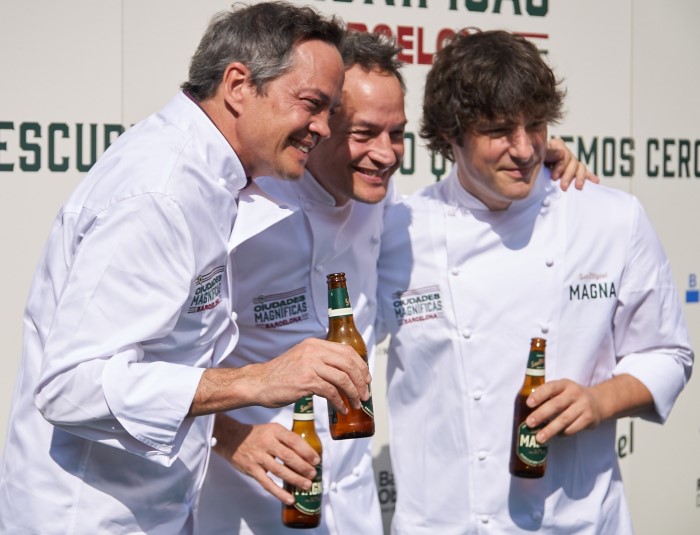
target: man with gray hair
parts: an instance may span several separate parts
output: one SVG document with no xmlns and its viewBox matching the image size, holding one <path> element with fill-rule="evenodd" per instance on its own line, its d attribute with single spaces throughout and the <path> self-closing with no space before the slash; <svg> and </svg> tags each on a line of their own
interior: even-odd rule
<svg viewBox="0 0 700 535">
<path fill-rule="evenodd" d="M 198 416 L 255 404 L 277 408 L 312 393 L 326 397 L 343 412 L 342 391 L 356 405 L 368 397 L 369 368 L 352 349 L 320 340 L 303 340 L 278 358 L 239 369 L 214 369 L 237 343 L 238 333 L 230 298 L 236 292 L 228 254 L 239 243 L 275 221 L 255 220 L 241 226 L 236 222 L 238 193 L 250 180 L 266 174 L 295 180 L 302 174 L 310 150 L 329 133 L 328 118 L 339 102 L 344 73 L 339 49 L 345 30 L 335 19 L 324 18 L 314 10 L 280 2 L 265 2 L 220 14 L 210 24 L 193 59 L 190 77 L 179 94 L 162 110 L 127 130 L 105 153 L 65 203 L 53 225 L 30 292 L 24 320 L 24 344 L 0 475 L 0 532 L 49 534 L 144 533 L 168 535 L 193 532 L 199 493 L 208 458 L 213 417 Z"/>
</svg>

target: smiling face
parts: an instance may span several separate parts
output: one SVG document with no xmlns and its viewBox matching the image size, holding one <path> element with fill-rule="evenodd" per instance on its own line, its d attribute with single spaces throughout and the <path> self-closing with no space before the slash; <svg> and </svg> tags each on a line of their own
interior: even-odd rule
<svg viewBox="0 0 700 535">
<path fill-rule="evenodd" d="M 458 167 L 458 177 L 462 186 L 492 210 L 502 210 L 508 208 L 512 201 L 526 198 L 531 192 L 542 164 L 546 148 L 547 130 L 547 122 L 543 119 L 527 119 L 520 118 L 512 121 L 500 120 L 491 121 L 485 120 L 479 121 L 470 133 L 465 134 L 460 144 L 454 143 L 450 145 Z"/>
<path fill-rule="evenodd" d="M 344 74 L 344 70 L 339 52 L 330 44 L 317 40 L 310 40 L 297 45 L 293 54 L 291 69 L 267 84 L 263 93 L 256 92 L 252 85 L 245 83 L 240 90 L 240 100 L 236 102 L 234 115 L 237 115 L 233 128 L 232 144 L 241 161 L 248 176 L 255 177 L 267 175 L 279 178 L 298 178 L 302 174 L 310 150 L 322 139 L 330 135 L 328 121 L 331 113 L 339 104 Z"/>
<path fill-rule="evenodd" d="M 367 71 L 356 65 L 346 71 L 341 107 L 330 121 L 331 137 L 321 143 L 311 152 L 307 167 L 318 181 L 335 198 L 337 205 L 343 205 L 350 199 L 371 204 L 379 202 L 385 197 L 391 175 L 399 168 L 404 152 L 403 137 L 405 126 L 404 97 L 400 82 L 394 75 L 376 70 Z"/>
</svg>

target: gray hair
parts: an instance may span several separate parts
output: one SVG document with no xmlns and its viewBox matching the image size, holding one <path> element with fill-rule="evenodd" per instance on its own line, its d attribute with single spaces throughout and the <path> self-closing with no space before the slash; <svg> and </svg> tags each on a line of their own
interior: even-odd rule
<svg viewBox="0 0 700 535">
<path fill-rule="evenodd" d="M 266 84 L 282 75 L 291 67 L 292 55 L 295 46 L 306 41 L 317 39 L 328 43 L 340 49 L 345 35 L 345 27 L 337 17 L 326 18 L 310 7 L 298 7 L 282 1 L 270 1 L 251 5 L 235 4 L 231 10 L 216 14 L 212 19 L 191 61 L 188 80 L 180 87 L 199 100 L 204 100 L 213 96 L 222 80 L 225 69 L 231 62 L 241 62 L 251 71 L 251 83 L 259 93 L 264 94 Z"/>
</svg>

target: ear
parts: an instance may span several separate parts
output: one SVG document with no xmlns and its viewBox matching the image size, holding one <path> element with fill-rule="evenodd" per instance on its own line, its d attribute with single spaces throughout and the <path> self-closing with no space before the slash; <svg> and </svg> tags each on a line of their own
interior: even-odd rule
<svg viewBox="0 0 700 535">
<path fill-rule="evenodd" d="M 223 75 L 221 87 L 224 100 L 229 107 L 233 110 L 236 115 L 241 114 L 243 107 L 243 103 L 252 91 L 252 86 L 250 83 L 250 71 L 247 66 L 239 62 L 232 62 L 226 68 Z"/>
</svg>

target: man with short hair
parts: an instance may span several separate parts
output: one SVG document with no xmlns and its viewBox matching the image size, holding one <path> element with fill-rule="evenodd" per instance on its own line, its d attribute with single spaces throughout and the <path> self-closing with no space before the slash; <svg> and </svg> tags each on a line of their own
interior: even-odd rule
<svg viewBox="0 0 700 535">
<path fill-rule="evenodd" d="M 337 20 L 324 18 L 314 10 L 282 2 L 265 2 L 219 14 L 208 28 L 193 59 L 190 77 L 179 94 L 162 110 L 126 131 L 105 153 L 66 202 L 55 221 L 32 286 L 25 314 L 24 350 L 14 396 L 0 480 L 0 531 L 4 533 L 143 533 L 168 535 L 193 532 L 199 492 L 206 468 L 213 417 L 194 417 L 247 405 L 282 406 L 313 392 L 327 397 L 342 411 L 341 391 L 356 405 L 368 397 L 369 368 L 353 350 L 321 340 L 302 341 L 277 359 L 239 369 L 213 369 L 234 346 L 239 336 L 229 298 L 236 290 L 228 255 L 240 237 L 253 235 L 275 221 L 248 221 L 243 228 L 236 221 L 238 193 L 251 179 L 265 174 L 294 179 L 301 175 L 310 150 L 329 133 L 328 118 L 339 102 L 344 72 L 338 48 L 345 34 Z"/>
<path fill-rule="evenodd" d="M 232 255 L 233 275 L 238 284 L 233 304 L 239 315 L 240 342 L 222 365 L 236 367 L 268 360 L 268 356 L 308 337 L 325 338 L 328 323 L 326 274 L 341 271 L 347 273 L 349 293 L 357 325 L 367 345 L 371 369 L 374 362 L 374 304 L 377 278 L 374 269 L 379 249 L 384 200 L 391 177 L 401 163 L 405 122 L 403 84 L 396 45 L 381 36 L 355 32 L 347 36 L 342 49 L 346 69 L 341 106 L 330 120 L 332 135 L 311 151 L 305 174 L 297 181 L 280 181 L 270 177 L 262 178 L 242 192 L 239 223 L 278 215 L 279 222 L 238 245 Z M 291 532 L 281 524 L 281 501 L 293 502 L 292 496 L 280 486 L 280 479 L 308 489 L 318 461 L 315 452 L 291 431 L 293 406 L 276 409 L 248 407 L 217 416 L 214 431 L 216 442 L 202 493 L 198 519 L 205 534 L 253 533 L 266 535 Z M 369 438 L 335 441 L 330 438 L 326 400 L 314 398 L 316 430 L 322 441 L 323 496 L 321 526 L 312 533 L 344 533 L 382 534 L 382 521 L 372 467 L 371 442 Z M 283 319 L 271 319 L 265 310 L 284 311 Z"/>
<path fill-rule="evenodd" d="M 270 220 L 277 212 L 279 222 L 238 245 L 232 256 L 233 275 L 238 283 L 234 303 L 241 332 L 240 342 L 223 365 L 237 367 L 262 361 L 307 337 L 324 337 L 328 327 L 326 274 L 345 271 L 356 324 L 367 345 L 371 370 L 375 361 L 376 267 L 385 206 L 395 198 L 390 181 L 404 155 L 404 85 L 396 44 L 379 35 L 350 32 L 341 48 L 346 71 L 341 106 L 330 121 L 331 135 L 310 153 L 305 175 L 296 182 L 262 178 L 242 193 L 240 223 L 260 218 Z M 292 406 L 275 410 L 254 406 L 217 416 L 214 432 L 216 442 L 202 494 L 199 516 L 204 533 L 290 533 L 282 526 L 278 499 L 291 504 L 292 496 L 280 486 L 280 479 L 302 488 L 309 488 L 318 461 L 315 452 L 291 431 Z M 323 444 L 323 498 L 321 526 L 312 532 L 322 534 L 381 534 L 383 530 L 373 471 L 370 438 L 334 441 L 329 434 L 326 402 L 315 398 L 315 426 Z M 553 154 L 566 181 L 585 178 L 586 170 L 558 145 Z"/>
<path fill-rule="evenodd" d="M 456 163 L 449 177 L 388 208 L 379 263 L 378 331 L 390 334 L 387 386 L 391 452 L 397 491 L 392 534 L 532 533 L 629 534 L 632 530 L 615 451 L 616 419 L 628 414 L 663 423 L 690 376 L 694 357 L 667 258 L 639 202 L 628 194 L 597 185 L 564 194 L 552 185 L 544 161 L 548 124 L 560 118 L 563 94 L 553 73 L 531 42 L 503 31 L 458 35 L 438 53 L 427 78 L 421 134 L 430 148 Z M 546 337 L 545 382 L 527 400 L 533 411 L 526 421 L 539 444 L 548 444 L 547 466 L 543 479 L 522 479 L 509 475 L 514 400 L 524 379 L 530 338 Z"/>
</svg>

